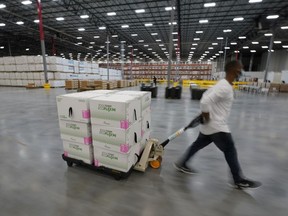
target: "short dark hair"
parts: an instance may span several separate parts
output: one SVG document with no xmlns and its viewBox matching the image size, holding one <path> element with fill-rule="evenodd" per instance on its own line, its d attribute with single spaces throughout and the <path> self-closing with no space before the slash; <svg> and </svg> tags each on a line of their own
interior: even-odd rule
<svg viewBox="0 0 288 216">
<path fill-rule="evenodd" d="M 236 60 L 234 60 L 229 62 L 225 65 L 225 72 L 228 73 L 236 67 L 242 64 L 238 61 Z"/>
</svg>

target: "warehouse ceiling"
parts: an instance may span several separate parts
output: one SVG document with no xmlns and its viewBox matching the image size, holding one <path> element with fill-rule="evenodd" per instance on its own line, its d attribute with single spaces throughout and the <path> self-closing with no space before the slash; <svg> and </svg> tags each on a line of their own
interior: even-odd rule
<svg viewBox="0 0 288 216">
<path fill-rule="evenodd" d="M 125 59 L 130 61 L 132 57 L 140 61 L 160 60 L 167 61 L 169 53 L 169 37 L 172 26 L 173 52 L 173 59 L 176 59 L 177 50 L 180 50 L 180 61 L 217 60 L 218 56 L 223 56 L 226 49 L 227 55 L 236 55 L 235 51 L 243 55 L 249 55 L 253 52 L 259 53 L 268 52 L 269 42 L 272 37 L 264 34 L 273 34 L 273 50 L 287 49 L 288 41 L 288 0 L 282 0 L 175 0 L 171 1 L 155 0 L 42 0 L 43 21 L 45 33 L 46 53 L 50 55 L 64 56 L 68 59 L 72 55 L 74 59 L 87 57 L 102 61 L 106 59 L 107 51 L 107 35 L 109 39 L 109 52 L 112 60 L 120 59 L 121 40 L 125 49 Z M 21 0 L 0 0 L 0 56 L 35 55 L 41 54 L 41 48 L 39 38 L 39 24 L 35 23 L 38 17 L 36 0 L 27 1 Z M 278 15 L 270 19 L 266 18 L 272 15 Z M 175 13 L 172 22 L 171 13 Z"/>
</svg>

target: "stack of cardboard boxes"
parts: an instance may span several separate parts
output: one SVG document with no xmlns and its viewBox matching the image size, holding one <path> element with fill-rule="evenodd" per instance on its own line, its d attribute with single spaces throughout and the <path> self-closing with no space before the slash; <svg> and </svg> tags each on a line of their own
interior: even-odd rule
<svg viewBox="0 0 288 216">
<path fill-rule="evenodd" d="M 62 95 L 57 97 L 57 103 L 60 129 L 64 150 L 64 155 L 68 157 L 77 159 L 89 164 L 93 164 L 98 167 L 101 166 L 123 172 L 128 172 L 131 168 L 137 162 L 142 150 L 145 146 L 146 141 L 150 136 L 150 124 L 151 118 L 150 111 L 151 97 L 150 92 L 141 92 L 125 91 L 121 92 L 113 90 L 98 90 L 92 91 Z"/>
</svg>

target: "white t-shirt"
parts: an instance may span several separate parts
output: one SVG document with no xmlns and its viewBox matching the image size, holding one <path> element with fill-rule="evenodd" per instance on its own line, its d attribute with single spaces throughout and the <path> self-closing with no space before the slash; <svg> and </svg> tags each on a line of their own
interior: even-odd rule
<svg viewBox="0 0 288 216">
<path fill-rule="evenodd" d="M 204 93 L 200 102 L 200 108 L 202 112 L 210 112 L 210 121 L 206 124 L 200 126 L 200 132 L 206 135 L 210 135 L 219 132 L 223 132 L 230 133 L 230 130 L 228 126 L 227 122 L 230 112 L 234 98 L 233 89 L 230 83 L 225 79 L 221 79 L 216 85 L 209 89 Z"/>
</svg>

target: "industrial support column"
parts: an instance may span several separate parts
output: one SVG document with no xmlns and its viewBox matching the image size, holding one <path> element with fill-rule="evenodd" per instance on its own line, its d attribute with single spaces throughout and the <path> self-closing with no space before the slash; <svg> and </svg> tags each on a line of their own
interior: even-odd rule
<svg viewBox="0 0 288 216">
<path fill-rule="evenodd" d="M 250 58 L 249 68 L 249 72 L 252 71 L 253 62 L 254 58 L 254 54 L 253 52 Z"/>
<path fill-rule="evenodd" d="M 168 66 L 167 83 L 167 87 L 170 88 L 170 80 L 171 70 L 172 58 L 173 42 L 173 34 L 172 36 L 174 26 L 173 25 L 175 10 L 174 11 L 175 1 L 177 0 L 172 0 L 171 3 L 172 3 L 171 6 L 172 8 L 170 20 L 171 26 L 170 24 L 169 39 L 169 55 Z"/>
<path fill-rule="evenodd" d="M 225 70 L 226 58 L 227 49 L 226 49 L 228 41 L 228 37 L 226 37 L 226 40 L 224 50 L 223 64 L 222 71 L 224 71 Z"/>
<path fill-rule="evenodd" d="M 9 55 L 12 56 L 11 47 L 10 40 L 8 38 L 8 43 Z"/>
<path fill-rule="evenodd" d="M 130 79 L 132 79 L 132 72 L 133 58 L 133 46 L 131 49 L 130 62 Z"/>
<path fill-rule="evenodd" d="M 44 70 L 45 84 L 48 84 L 47 68 L 46 55 L 45 45 L 44 34 L 43 26 L 42 15 L 42 7 L 41 0 L 37 0 L 37 6 L 39 22 L 39 30 L 40 34 L 41 48 L 42 52 L 43 64 Z M 48 87 L 49 88 L 51 86 L 46 85 L 46 87 Z M 44 86 L 45 88 L 45 85 Z"/>
<path fill-rule="evenodd" d="M 268 53 L 266 65 L 265 70 L 264 78 L 264 82 L 267 81 L 268 72 L 270 63 L 271 55 L 273 47 L 274 36 L 274 32 L 272 36 L 270 39 L 270 43 Z"/>
<path fill-rule="evenodd" d="M 107 45 L 107 79 L 109 82 L 109 43 L 110 45 L 109 37 L 109 33 L 107 33 L 107 43 L 106 41 Z"/>
<path fill-rule="evenodd" d="M 125 42 L 121 41 L 120 49 L 121 57 L 121 67 L 122 79 L 124 79 L 124 54 L 125 48 L 124 47 L 124 43 Z"/>
</svg>

